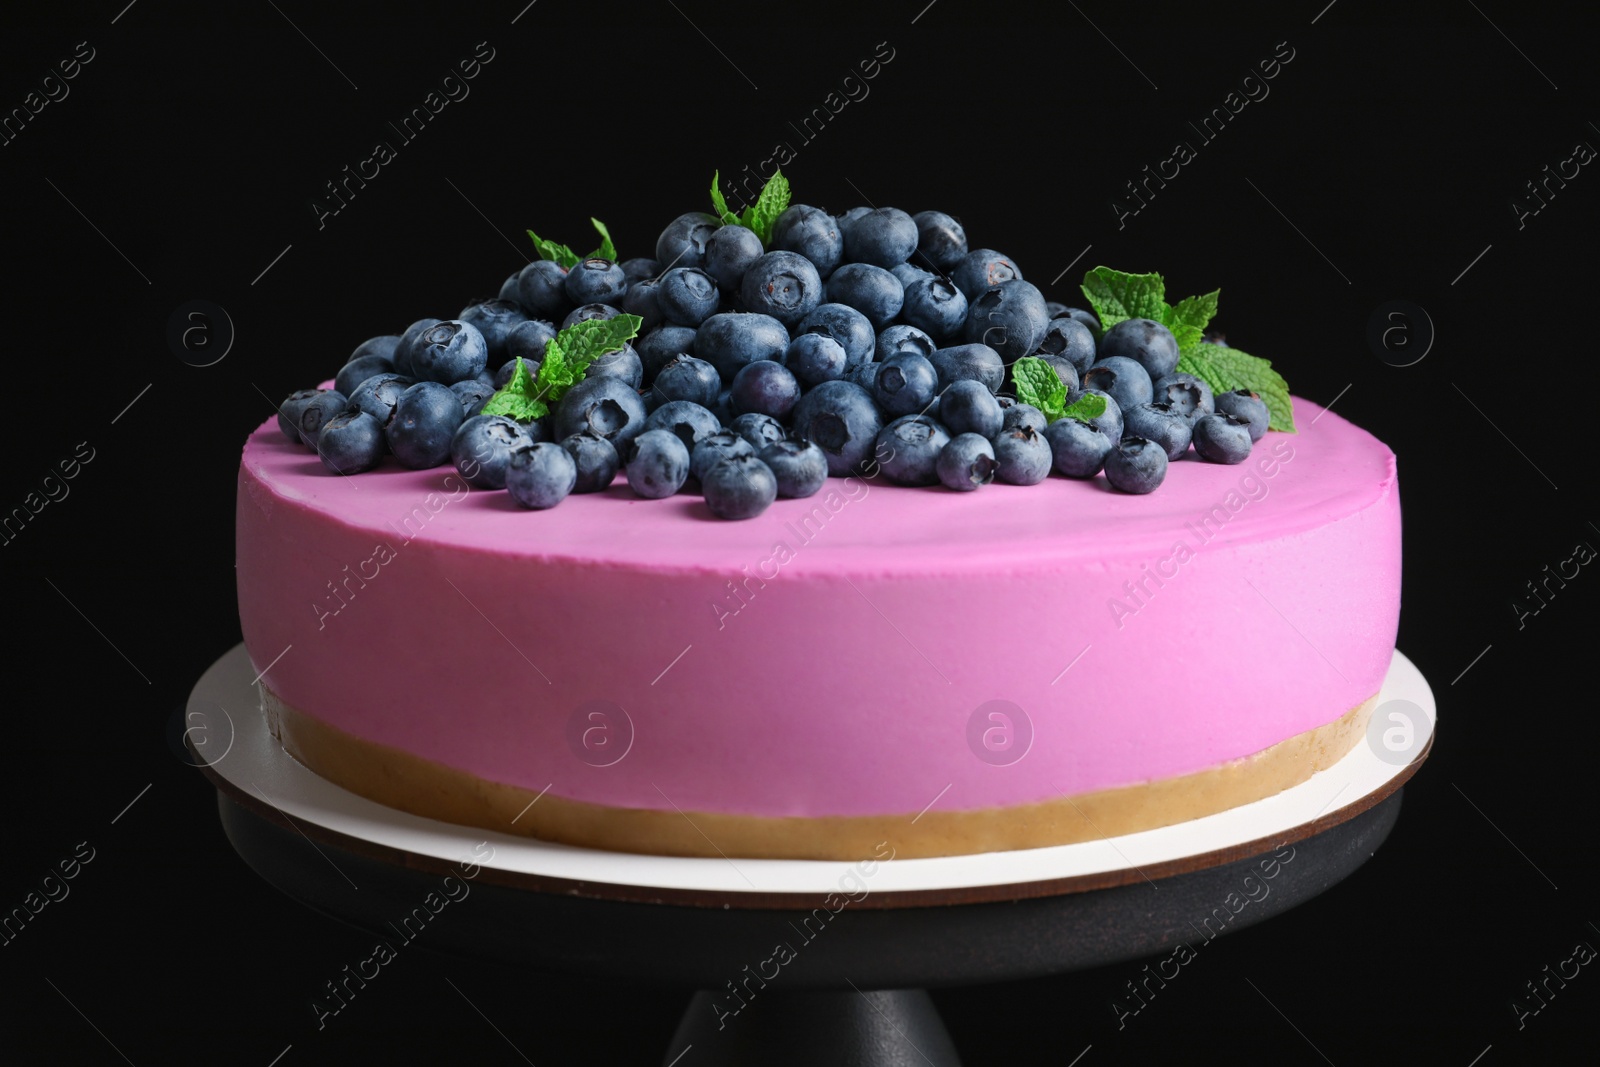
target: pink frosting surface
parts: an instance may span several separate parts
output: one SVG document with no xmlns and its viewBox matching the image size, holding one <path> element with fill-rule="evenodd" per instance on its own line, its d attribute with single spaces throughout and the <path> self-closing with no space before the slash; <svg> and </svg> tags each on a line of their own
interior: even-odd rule
<svg viewBox="0 0 1600 1067">
<path fill-rule="evenodd" d="M 267 422 L 247 440 L 239 475 L 237 568 L 241 620 L 250 657 L 283 699 L 339 729 L 491 779 L 599 805 L 803 816 L 958 810 L 1031 802 L 1202 770 L 1331 721 L 1379 689 L 1395 641 L 1400 595 L 1400 516 L 1394 455 L 1380 441 L 1336 415 L 1297 399 L 1298 435 L 1269 433 L 1239 467 L 1178 461 L 1157 493 L 1138 498 L 1056 476 L 1033 488 L 997 485 L 969 494 L 833 478 L 810 500 L 780 500 L 754 521 L 720 522 L 691 494 L 658 501 L 634 499 L 623 482 L 540 513 L 518 509 L 504 492 L 473 490 L 449 467 L 336 476 Z M 987 718 L 989 701 L 1008 701 L 1006 719 Z"/>
</svg>

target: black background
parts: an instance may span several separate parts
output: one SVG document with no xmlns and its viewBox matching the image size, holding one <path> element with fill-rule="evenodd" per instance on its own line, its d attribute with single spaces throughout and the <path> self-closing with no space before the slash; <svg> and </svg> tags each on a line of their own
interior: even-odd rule
<svg viewBox="0 0 1600 1067">
<path fill-rule="evenodd" d="M 1092 1 L 1035 7 L 947 0 L 852 5 L 579 4 L 566 0 L 338 8 L 289 0 L 180 11 L 154 0 L 6 10 L 0 108 L 12 109 L 85 40 L 95 57 L 0 153 L 7 390 L 0 509 L 17 507 L 84 440 L 95 452 L 69 487 L 1 548 L 8 633 L 1 909 L 10 910 L 83 840 L 96 858 L 0 955 L 5 1044 L 31 1063 L 208 1062 L 301 1065 L 347 1062 L 521 1062 L 442 979 L 448 974 L 534 1063 L 656 1063 L 688 995 L 410 955 L 320 1033 L 308 1004 L 321 981 L 367 951 L 370 937 L 315 916 L 250 874 L 220 834 L 211 787 L 168 750 L 166 726 L 203 668 L 239 640 L 232 572 L 234 478 L 241 441 L 286 393 L 331 375 L 358 341 L 491 295 L 527 259 L 526 226 L 579 246 L 592 213 L 608 221 L 623 256 L 647 255 L 668 218 L 703 206 L 710 170 L 736 173 L 790 140 L 795 199 L 837 210 L 870 201 L 958 214 L 976 244 L 1005 249 L 1050 298 L 1073 302 L 1082 270 L 1097 263 L 1165 273 L 1171 295 L 1224 290 L 1219 325 L 1236 346 L 1272 358 L 1296 390 L 1374 432 L 1399 454 L 1405 513 L 1405 581 L 1399 643 L 1435 686 L 1443 729 L 1389 842 L 1350 880 L 1298 911 L 1226 939 L 1119 1033 L 1109 1003 L 1140 965 L 936 995 L 968 1064 L 1081 1063 L 1144 1063 L 1169 1055 L 1295 1062 L 1329 1062 L 1545 1063 L 1592 1059 L 1600 981 L 1586 969 L 1520 1029 L 1510 1001 L 1581 941 L 1597 944 L 1592 651 L 1599 580 L 1587 567 L 1521 628 L 1512 602 L 1581 541 L 1600 546 L 1593 492 L 1593 263 L 1598 178 L 1586 167 L 1519 228 L 1512 199 L 1581 141 L 1600 146 L 1591 39 L 1558 4 L 1325 2 L 1157 7 Z M 320 227 L 310 203 L 483 40 L 495 51 L 470 89 Z M 1120 228 L 1110 201 L 1285 40 L 1295 57 L 1196 159 Z M 1400 298 L 1424 307 L 1438 335 L 1421 363 L 1387 366 L 1365 338 L 1373 309 Z M 167 343 L 168 317 L 191 299 L 225 308 L 236 336 L 224 360 L 194 368 Z M 809 145 L 790 130 L 882 42 L 895 57 Z"/>
</svg>

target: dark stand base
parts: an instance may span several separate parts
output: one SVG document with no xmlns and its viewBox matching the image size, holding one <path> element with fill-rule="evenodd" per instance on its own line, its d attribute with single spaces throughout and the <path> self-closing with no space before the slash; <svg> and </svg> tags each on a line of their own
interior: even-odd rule
<svg viewBox="0 0 1600 1067">
<path fill-rule="evenodd" d="M 924 990 L 885 990 L 859 993 L 827 991 L 791 992 L 754 1002 L 723 1028 L 718 1021 L 719 998 L 707 992 L 696 993 L 679 1025 L 664 1063 L 669 1064 L 694 1047 L 694 1064 L 712 1067 L 759 1064 L 769 1067 L 810 1067 L 821 1064 L 873 1067 L 959 1067 L 960 1060 L 929 995 Z"/>
<path fill-rule="evenodd" d="M 812 937 L 798 929 L 808 911 L 728 906 L 720 899 L 705 906 L 614 900 L 497 883 L 486 870 L 465 902 L 426 936 L 429 949 L 560 973 L 577 973 L 698 989 L 662 1063 L 674 1065 L 692 1044 L 694 1065 L 825 1063 L 869 1067 L 958 1065 L 959 1058 L 924 989 L 1063 973 L 1158 954 L 1197 937 L 1196 926 L 1232 896 L 1269 889 L 1225 925 L 1227 933 L 1258 923 L 1322 893 L 1355 871 L 1383 843 L 1399 815 L 1400 791 L 1345 821 L 1293 841 L 1293 855 L 1265 882 L 1254 855 L 1161 878 L 1158 892 L 1145 882 L 1036 898 L 916 907 L 845 907 Z M 221 789 L 218 806 L 226 834 L 242 858 L 269 883 L 327 916 L 390 937 L 389 921 L 405 914 L 439 885 L 438 863 L 422 857 L 376 854 L 360 840 L 304 823 L 294 825 L 260 802 Z M 794 957 L 766 984 L 751 976 L 781 941 L 794 946 Z M 754 991 L 736 1014 L 735 988 Z M 463 827 L 463 856 L 476 839 Z"/>
</svg>

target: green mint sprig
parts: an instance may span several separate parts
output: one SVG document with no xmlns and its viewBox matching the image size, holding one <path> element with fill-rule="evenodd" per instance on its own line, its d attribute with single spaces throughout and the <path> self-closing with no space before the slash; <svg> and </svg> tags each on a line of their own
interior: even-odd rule
<svg viewBox="0 0 1600 1067">
<path fill-rule="evenodd" d="M 569 270 L 585 258 L 603 258 L 614 262 L 617 258 L 616 249 L 606 226 L 599 219 L 591 218 L 591 222 L 602 238 L 601 245 L 586 257 L 579 256 L 569 246 L 541 238 L 532 229 L 526 230 L 541 259 L 552 260 Z"/>
<path fill-rule="evenodd" d="M 1050 364 L 1039 357 L 1022 357 L 1013 364 L 1013 376 L 1019 401 L 1038 408 L 1051 423 L 1065 417 L 1071 417 L 1086 421 L 1097 417 L 1106 411 L 1106 403 L 1103 397 L 1087 392 L 1071 405 L 1066 404 L 1067 393 L 1065 384 Z"/>
<path fill-rule="evenodd" d="M 1218 394 L 1239 389 L 1247 389 L 1258 394 L 1267 405 L 1269 412 L 1269 430 L 1295 432 L 1289 386 L 1268 360 L 1253 356 L 1223 344 L 1201 343 L 1188 353 L 1181 353 L 1177 370 L 1200 377 Z"/>
<path fill-rule="evenodd" d="M 720 186 L 720 172 L 714 172 L 711 188 L 711 198 L 714 211 L 722 225 L 742 225 L 752 230 L 766 246 L 770 242 L 773 228 L 777 219 L 790 204 L 792 192 L 788 181 L 778 169 L 765 183 L 754 204 L 749 205 L 738 215 L 729 208 Z"/>
<path fill-rule="evenodd" d="M 642 317 L 622 313 L 610 320 L 587 320 L 565 328 L 547 343 L 543 359 L 536 374 L 529 374 L 526 362 L 519 358 L 511 379 L 489 399 L 482 409 L 482 414 L 507 416 L 522 422 L 545 417 L 571 387 L 583 380 L 589 366 L 605 354 L 619 350 L 637 335 L 642 325 Z"/>
<path fill-rule="evenodd" d="M 1180 356 L 1177 369 L 1203 379 L 1215 394 L 1244 388 L 1259 394 L 1269 407 L 1269 429 L 1295 433 L 1289 387 L 1268 361 L 1222 345 L 1207 344 L 1203 340 L 1204 329 L 1216 313 L 1220 291 L 1184 299 L 1174 306 L 1167 303 L 1161 274 L 1131 274 L 1100 266 L 1088 271 L 1081 287 L 1105 331 L 1130 318 L 1148 318 L 1166 325 L 1178 342 Z"/>
</svg>

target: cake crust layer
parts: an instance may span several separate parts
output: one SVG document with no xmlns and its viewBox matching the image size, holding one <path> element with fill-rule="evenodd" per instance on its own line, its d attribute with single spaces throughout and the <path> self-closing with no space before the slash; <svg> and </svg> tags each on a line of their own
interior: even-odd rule
<svg viewBox="0 0 1600 1067">
<path fill-rule="evenodd" d="M 854 861 L 873 854 L 882 842 L 893 844 L 897 858 L 923 858 L 1064 845 L 1158 828 L 1213 814 L 1279 793 L 1337 762 L 1364 737 L 1376 693 L 1329 723 L 1295 735 L 1258 752 L 1211 768 L 1141 784 L 1086 792 L 1027 804 L 969 810 L 930 810 L 880 815 L 782 817 L 605 806 L 493 782 L 383 744 L 357 738 L 294 708 L 263 685 L 263 704 L 273 734 L 293 757 L 325 779 L 375 802 L 425 817 L 583 847 L 658 855 Z"/>
</svg>

